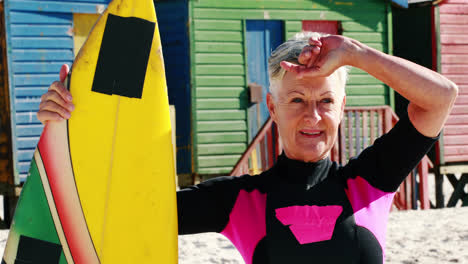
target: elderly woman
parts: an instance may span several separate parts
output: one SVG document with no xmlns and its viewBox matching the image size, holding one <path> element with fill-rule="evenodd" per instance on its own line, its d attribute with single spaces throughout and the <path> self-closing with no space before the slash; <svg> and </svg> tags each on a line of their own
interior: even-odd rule
<svg viewBox="0 0 468 264">
<path fill-rule="evenodd" d="M 457 86 L 439 74 L 405 60 L 382 53 L 355 40 L 341 36 L 329 36 L 307 33 L 300 33 L 277 48 L 269 58 L 270 92 L 267 97 L 267 104 L 271 116 L 278 126 L 284 152 L 272 168 L 256 176 L 220 177 L 178 192 L 179 234 L 189 234 L 207 232 L 220 232 L 230 239 L 240 252 L 247 263 L 383 263 L 387 218 L 394 194 L 400 184 L 435 142 L 450 111 L 457 94 Z M 342 167 L 329 160 L 330 151 L 336 139 L 339 124 L 342 119 L 346 101 L 345 86 L 347 73 L 346 64 L 362 69 L 385 83 L 410 101 L 407 115 L 403 116 L 393 129 Z M 69 118 L 72 106 L 68 93 L 61 83 L 55 82 L 43 98 L 38 115 L 41 122 Z"/>
</svg>

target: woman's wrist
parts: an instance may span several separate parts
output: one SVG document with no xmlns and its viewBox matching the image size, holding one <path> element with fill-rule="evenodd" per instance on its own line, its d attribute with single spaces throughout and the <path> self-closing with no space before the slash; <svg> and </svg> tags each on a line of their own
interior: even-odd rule
<svg viewBox="0 0 468 264">
<path fill-rule="evenodd" d="M 377 50 L 362 43 L 354 39 L 350 39 L 351 44 L 350 46 L 350 50 L 348 58 L 348 65 L 358 68 L 374 76 L 375 78 L 376 71 L 380 71 L 385 69 L 378 68 L 381 66 L 382 60 L 385 60 L 385 57 L 389 55 Z"/>
<path fill-rule="evenodd" d="M 365 59 L 368 54 L 370 47 L 367 46 L 356 40 L 350 38 L 346 38 L 346 53 L 345 64 L 351 66 L 365 70 L 362 68 L 365 67 Z"/>
</svg>

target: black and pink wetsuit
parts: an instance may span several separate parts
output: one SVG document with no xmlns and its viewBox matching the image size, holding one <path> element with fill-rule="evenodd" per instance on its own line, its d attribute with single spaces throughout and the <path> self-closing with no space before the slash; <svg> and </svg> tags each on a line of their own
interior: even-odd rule
<svg viewBox="0 0 468 264">
<path fill-rule="evenodd" d="M 311 263 L 383 263 L 387 220 L 394 194 L 400 184 L 426 153 L 437 139 L 425 137 L 417 131 L 406 116 L 387 134 L 376 140 L 374 144 L 366 149 L 357 157 L 350 160 L 347 165 L 341 166 L 327 159 L 314 163 L 307 163 L 289 159 L 283 154 L 271 169 L 255 176 L 246 175 L 239 177 L 220 177 L 178 192 L 179 234 L 189 234 L 207 232 L 218 232 L 229 238 L 239 251 L 247 264 L 273 263 L 286 264 Z"/>
</svg>

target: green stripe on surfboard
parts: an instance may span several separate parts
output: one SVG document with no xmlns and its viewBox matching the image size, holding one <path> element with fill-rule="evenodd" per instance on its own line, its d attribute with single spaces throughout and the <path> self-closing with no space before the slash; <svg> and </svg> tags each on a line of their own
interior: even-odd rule
<svg viewBox="0 0 468 264">
<path fill-rule="evenodd" d="M 40 176 L 35 159 L 31 161 L 30 174 L 24 186 L 17 205 L 10 233 L 15 233 L 19 238 L 19 235 L 23 235 L 34 238 L 57 244 L 61 244 L 51 215 L 50 210 L 42 184 Z M 66 264 L 67 262 L 62 250 L 59 263 L 62 264 Z"/>
</svg>

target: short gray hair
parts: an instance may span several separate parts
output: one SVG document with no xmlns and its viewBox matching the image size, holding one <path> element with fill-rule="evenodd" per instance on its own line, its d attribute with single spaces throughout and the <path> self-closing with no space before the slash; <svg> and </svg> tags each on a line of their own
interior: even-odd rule
<svg viewBox="0 0 468 264">
<path fill-rule="evenodd" d="M 309 45 L 308 40 L 312 37 L 318 38 L 328 36 L 328 34 L 326 34 L 315 32 L 309 32 L 305 31 L 296 34 L 291 38 L 276 48 L 272 53 L 268 61 L 268 67 L 270 86 L 270 92 L 276 97 L 275 91 L 277 86 L 278 86 L 278 82 L 282 80 L 285 74 L 285 70 L 279 65 L 283 61 L 299 64 L 298 58 L 302 51 L 305 46 Z M 343 84 L 343 89 L 345 87 L 348 75 L 348 67 L 342 66 L 335 71 L 332 75 L 336 75 L 337 79 Z"/>
</svg>

